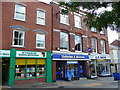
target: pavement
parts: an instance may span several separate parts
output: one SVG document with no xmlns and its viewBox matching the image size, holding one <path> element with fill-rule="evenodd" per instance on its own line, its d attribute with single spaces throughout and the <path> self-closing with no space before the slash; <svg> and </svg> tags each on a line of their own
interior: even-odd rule
<svg viewBox="0 0 120 90">
<path fill-rule="evenodd" d="M 15 85 L 10 87 L 6 86 L 2 87 L 5 88 L 21 88 L 26 90 L 26 88 L 32 88 L 30 89 L 37 88 L 118 88 L 119 85 L 118 84 L 119 81 L 115 81 L 113 77 L 99 77 L 95 79 L 88 79 L 82 78 L 84 79 L 81 78 L 80 80 L 68 81 L 64 81 L 62 80 L 51 83 L 44 83 L 46 82 L 34 84 L 19 85 Z"/>
</svg>

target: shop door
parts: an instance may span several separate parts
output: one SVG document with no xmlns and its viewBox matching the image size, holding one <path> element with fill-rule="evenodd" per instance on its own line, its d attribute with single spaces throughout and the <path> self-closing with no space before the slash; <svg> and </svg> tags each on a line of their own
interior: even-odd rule
<svg viewBox="0 0 120 90">
<path fill-rule="evenodd" d="M 62 78 L 62 62 L 56 62 L 56 80 L 61 80 Z"/>
<path fill-rule="evenodd" d="M 2 85 L 8 85 L 9 75 L 9 59 L 2 59 Z"/>
<path fill-rule="evenodd" d="M 85 72 L 86 74 L 85 67 L 85 62 L 79 62 L 79 76 L 81 77 L 85 77 Z"/>
</svg>

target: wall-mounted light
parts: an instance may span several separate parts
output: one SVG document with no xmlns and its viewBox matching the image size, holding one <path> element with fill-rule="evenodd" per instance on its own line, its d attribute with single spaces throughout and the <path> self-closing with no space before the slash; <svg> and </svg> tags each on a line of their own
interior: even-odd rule
<svg viewBox="0 0 120 90">
<path fill-rule="evenodd" d="M 55 49 L 60 50 L 60 48 L 58 47 Z"/>
</svg>

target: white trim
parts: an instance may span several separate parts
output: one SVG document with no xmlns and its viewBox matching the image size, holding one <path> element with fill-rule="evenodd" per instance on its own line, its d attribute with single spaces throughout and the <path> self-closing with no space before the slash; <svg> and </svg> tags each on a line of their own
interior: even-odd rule
<svg viewBox="0 0 120 90">
<path fill-rule="evenodd" d="M 18 3 L 16 3 L 14 7 L 15 7 L 14 10 L 14 19 L 16 20 L 25 21 L 26 21 L 26 5 Z M 19 5 L 25 7 L 24 18 L 24 20 L 22 19 L 16 18 L 16 5 Z"/>
<path fill-rule="evenodd" d="M 45 26 L 46 25 L 46 11 L 42 10 L 37 8 L 36 17 L 36 23 L 37 25 L 41 25 Z M 43 24 L 38 23 L 38 18 L 41 19 L 40 15 L 39 17 L 38 15 L 38 12 L 42 12 L 45 13 L 45 18 L 41 18 L 43 19 L 42 20 L 44 19 L 45 24 L 44 22 L 44 24 L 42 23 Z"/>
<path fill-rule="evenodd" d="M 79 61 L 88 61 L 90 59 L 51 59 L 54 60 L 62 60 L 60 61 L 65 60 L 71 61 L 75 60 L 76 62 L 76 60 Z"/>
<path fill-rule="evenodd" d="M 74 52 L 66 51 L 68 52 L 57 51 L 53 50 L 52 53 L 55 54 L 69 54 L 82 55 L 88 55 L 88 53 L 81 52 L 77 53 L 79 52 Z"/>
<path fill-rule="evenodd" d="M 61 32 L 61 31 L 57 29 L 53 29 L 53 31 L 60 32 Z"/>
<path fill-rule="evenodd" d="M 75 35 L 75 33 L 68 33 L 71 35 Z"/>
<path fill-rule="evenodd" d="M 78 16 L 82 17 L 82 15 L 78 13 L 74 12 L 74 15 L 78 15 Z"/>
<path fill-rule="evenodd" d="M 25 32 L 20 30 L 13 30 L 13 34 L 12 43 L 12 47 L 24 47 L 25 34 Z M 14 32 L 16 31 L 23 32 L 23 45 L 22 46 L 18 45 L 14 45 Z"/>
<path fill-rule="evenodd" d="M 46 42 L 45 38 L 45 34 L 36 33 L 36 48 L 39 49 L 45 49 L 45 40 Z M 37 47 L 37 35 L 44 35 L 44 47 Z"/>
<path fill-rule="evenodd" d="M 39 8 L 36 9 L 42 11 L 46 13 L 46 10 Z"/>
<path fill-rule="evenodd" d="M 84 35 L 81 36 L 87 38 L 89 37 L 85 35 Z"/>
</svg>

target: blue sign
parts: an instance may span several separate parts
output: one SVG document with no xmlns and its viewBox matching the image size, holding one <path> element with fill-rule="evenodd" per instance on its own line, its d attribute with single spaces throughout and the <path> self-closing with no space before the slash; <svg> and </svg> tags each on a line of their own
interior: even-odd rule
<svg viewBox="0 0 120 90">
<path fill-rule="evenodd" d="M 93 50 L 90 48 L 88 48 L 87 51 L 90 52 Z"/>
<path fill-rule="evenodd" d="M 80 60 L 85 59 L 89 59 L 89 56 L 87 55 L 75 55 L 63 54 L 53 54 L 52 58 L 53 56 L 53 59 L 82 59 Z"/>
</svg>

